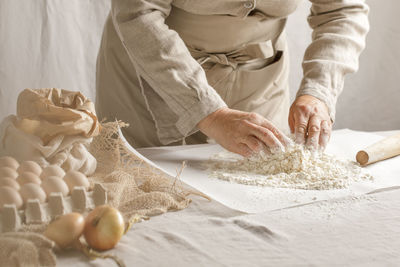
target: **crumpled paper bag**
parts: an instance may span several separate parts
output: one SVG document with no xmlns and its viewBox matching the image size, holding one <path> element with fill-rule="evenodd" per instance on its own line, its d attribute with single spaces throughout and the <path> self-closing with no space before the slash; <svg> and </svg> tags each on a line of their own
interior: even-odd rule
<svg viewBox="0 0 400 267">
<path fill-rule="evenodd" d="M 17 102 L 17 113 L 18 121 L 16 127 L 27 133 L 40 137 L 45 144 L 58 135 L 69 136 L 80 135 L 88 138 L 98 135 L 100 129 L 93 102 L 89 100 L 79 92 L 76 92 L 55 88 L 49 89 L 26 89 L 20 93 Z"/>
<path fill-rule="evenodd" d="M 96 170 L 96 159 L 87 151 L 87 146 L 100 131 L 100 124 L 96 116 L 94 104 L 79 92 L 74 92 L 61 89 L 52 88 L 50 89 L 26 89 L 20 93 L 17 102 L 17 116 L 13 115 L 6 117 L 0 125 L 0 155 L 6 155 L 14 157 L 20 161 L 29 160 L 33 160 L 37 162 L 43 167 L 52 164 L 58 165 L 67 171 L 75 170 L 90 175 Z"/>
</svg>

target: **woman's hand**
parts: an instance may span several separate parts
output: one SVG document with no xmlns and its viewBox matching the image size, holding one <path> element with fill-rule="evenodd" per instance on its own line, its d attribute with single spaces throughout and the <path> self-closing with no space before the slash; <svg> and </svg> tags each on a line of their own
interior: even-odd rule
<svg viewBox="0 0 400 267">
<path fill-rule="evenodd" d="M 266 119 L 259 114 L 239 111 L 227 108 L 222 108 L 209 115 L 198 123 L 198 128 L 209 137 L 214 139 L 222 146 L 228 150 L 246 157 L 251 156 L 252 153 L 257 152 L 266 147 L 273 151 L 278 149 L 282 150 L 292 141 L 287 137 Z"/>
<path fill-rule="evenodd" d="M 325 149 L 330 137 L 332 129 L 332 122 L 326 104 L 320 100 L 310 95 L 303 95 L 296 98 L 289 111 L 289 124 L 291 132 L 295 134 L 295 142 L 301 144 L 305 144 L 315 149 L 319 148 L 323 150 Z"/>
</svg>

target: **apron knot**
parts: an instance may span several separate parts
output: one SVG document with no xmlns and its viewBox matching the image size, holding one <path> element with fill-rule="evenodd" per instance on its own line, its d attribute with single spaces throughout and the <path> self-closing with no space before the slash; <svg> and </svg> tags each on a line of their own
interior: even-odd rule
<svg viewBox="0 0 400 267">
<path fill-rule="evenodd" d="M 265 59 L 274 58 L 275 54 L 275 49 L 273 45 L 271 40 L 262 42 L 249 44 L 239 49 L 230 52 L 224 53 L 209 53 L 205 51 L 189 47 L 188 48 L 191 54 L 204 69 L 204 63 L 214 63 L 214 65 L 208 69 L 205 69 L 207 76 L 209 84 L 213 86 L 220 81 L 232 75 L 239 65 L 245 67 L 249 63 L 257 59 Z"/>
<path fill-rule="evenodd" d="M 193 57 L 202 65 L 207 62 L 215 63 L 236 68 L 238 64 L 245 64 L 252 60 L 257 59 L 267 59 L 273 57 L 275 53 L 275 50 L 270 39 L 266 41 L 253 44 L 249 44 L 239 49 L 230 52 L 222 53 L 209 53 L 205 51 L 189 47 L 188 49 Z"/>
</svg>

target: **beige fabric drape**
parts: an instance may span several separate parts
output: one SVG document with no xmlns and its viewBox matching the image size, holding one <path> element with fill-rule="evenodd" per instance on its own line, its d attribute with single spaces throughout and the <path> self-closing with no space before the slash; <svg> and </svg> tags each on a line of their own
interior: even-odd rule
<svg viewBox="0 0 400 267">
<path fill-rule="evenodd" d="M 197 131 L 196 124 L 203 118 L 217 109 L 226 105 L 238 109 L 257 112 L 273 121 L 280 128 L 287 128 L 288 93 L 285 88 L 287 83 L 287 54 L 283 31 L 287 16 L 294 11 L 302 1 L 298 0 L 235 1 L 231 0 L 215 1 L 211 0 L 199 1 L 192 0 L 166 1 L 144 0 L 113 0 L 111 15 L 106 24 L 98 60 L 97 85 L 97 109 L 99 117 L 118 118 L 131 123 L 131 127 L 125 133 L 133 146 L 154 146 L 178 142 Z M 313 41 L 306 53 L 304 64 L 304 78 L 298 94 L 311 94 L 326 102 L 334 119 L 336 98 L 342 89 L 344 74 L 357 70 L 357 58 L 364 45 L 364 38 L 368 29 L 367 13 L 368 9 L 363 0 L 314 0 L 309 21 L 314 30 Z M 197 138 L 188 138 L 189 143 L 204 141 L 204 135 Z"/>
</svg>

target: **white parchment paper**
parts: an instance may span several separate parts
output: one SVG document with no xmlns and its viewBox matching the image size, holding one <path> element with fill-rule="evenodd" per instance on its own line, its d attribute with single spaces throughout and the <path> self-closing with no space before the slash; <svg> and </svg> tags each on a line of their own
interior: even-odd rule
<svg viewBox="0 0 400 267">
<path fill-rule="evenodd" d="M 250 213 L 257 213 L 299 205 L 317 201 L 347 196 L 358 196 L 378 189 L 396 186 L 400 186 L 400 156 L 365 167 L 371 172 L 375 179 L 373 182 L 356 182 L 346 189 L 334 190 L 306 190 L 260 187 L 232 183 L 209 177 L 202 163 L 208 160 L 210 156 L 223 150 L 219 145 L 206 145 L 196 145 L 172 147 L 162 147 L 141 149 L 137 151 L 133 148 L 129 148 L 154 166 L 166 172 L 172 176 L 176 176 L 177 171 L 181 166 L 183 161 L 186 161 L 186 167 L 181 176 L 181 180 L 214 199 L 231 208 Z M 353 131 L 345 129 L 333 132 L 327 152 L 339 156 L 354 160 L 357 152 L 365 147 L 382 139 L 380 135 L 370 133 Z"/>
</svg>

